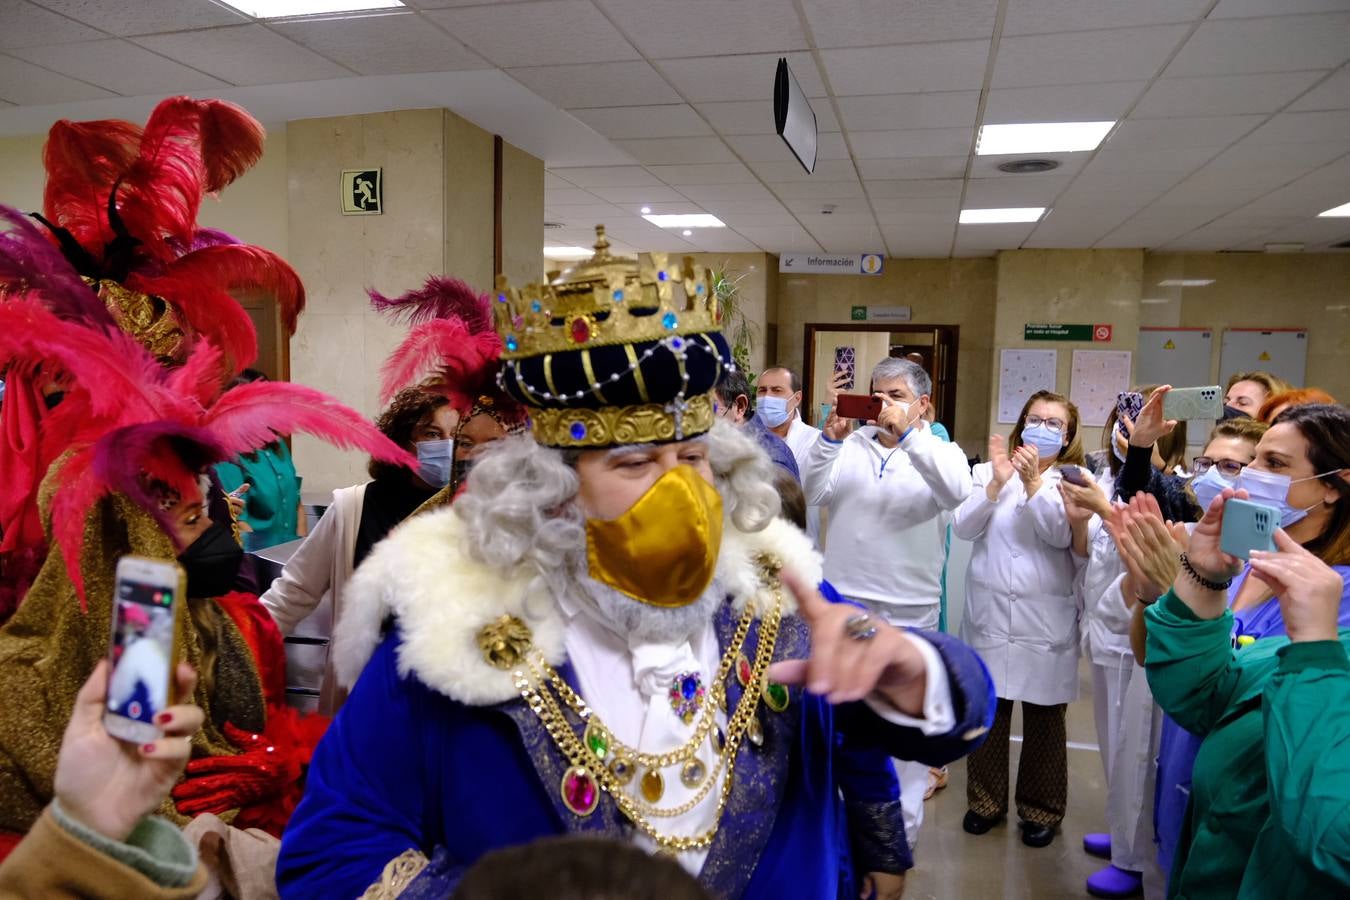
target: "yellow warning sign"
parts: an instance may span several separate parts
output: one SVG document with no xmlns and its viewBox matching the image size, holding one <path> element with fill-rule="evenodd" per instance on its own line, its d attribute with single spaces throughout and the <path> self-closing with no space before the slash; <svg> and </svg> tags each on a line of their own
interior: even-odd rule
<svg viewBox="0 0 1350 900">
<path fill-rule="evenodd" d="M 1267 351 L 1263 351 L 1258 358 L 1260 361 L 1265 362 L 1273 360 L 1271 356 Z"/>
<path fill-rule="evenodd" d="M 1170 350 L 1175 350 L 1176 348 L 1174 341 L 1169 338 L 1164 345 L 1163 349 Z"/>
</svg>

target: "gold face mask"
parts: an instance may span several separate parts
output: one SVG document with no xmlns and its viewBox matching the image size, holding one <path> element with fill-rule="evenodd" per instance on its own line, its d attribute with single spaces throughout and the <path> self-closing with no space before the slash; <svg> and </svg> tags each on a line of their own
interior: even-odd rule
<svg viewBox="0 0 1350 900">
<path fill-rule="evenodd" d="M 692 467 L 680 464 L 663 475 L 626 513 L 614 520 L 587 519 L 587 547 L 590 576 L 641 603 L 666 608 L 680 608 L 697 600 L 707 588 L 715 574 L 723 528 L 723 509 L 719 493 Z"/>
</svg>

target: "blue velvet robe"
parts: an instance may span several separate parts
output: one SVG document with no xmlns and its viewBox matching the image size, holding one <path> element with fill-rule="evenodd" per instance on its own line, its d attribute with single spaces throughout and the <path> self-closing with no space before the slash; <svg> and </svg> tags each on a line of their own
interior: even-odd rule
<svg viewBox="0 0 1350 900">
<path fill-rule="evenodd" d="M 385 863 L 413 848 L 432 860 L 403 897 L 447 897 L 465 870 L 486 852 L 570 832 L 626 840 L 630 828 L 606 793 L 591 816 L 579 817 L 563 806 L 559 785 L 568 766 L 534 714 L 518 699 L 480 708 L 462 704 L 397 671 L 397 634 L 381 643 L 313 757 L 305 796 L 284 834 L 276 879 L 283 898 L 354 897 L 378 880 Z M 948 669 L 957 723 L 949 733 L 932 737 L 886 722 L 861 703 L 833 706 L 796 688 L 784 713 L 760 707 L 766 740 L 761 748 L 744 741 L 738 755 L 732 792 L 699 880 L 715 895 L 728 898 L 856 897 L 840 790 L 841 769 L 853 768 L 853 795 L 866 795 L 870 785 L 858 781 L 859 759 L 897 757 L 941 766 L 970 752 L 982 741 L 995 712 L 993 681 L 974 650 L 946 634 L 921 632 L 938 649 Z M 798 618 L 784 618 L 774 655 L 778 659 L 807 657 L 809 633 Z M 724 649 L 734 631 L 735 619 L 728 604 L 717 618 L 719 641 Z M 757 622 L 747 638 L 746 654 L 752 658 L 759 634 Z M 732 677 L 727 702 L 734 709 L 742 690 Z M 871 789 L 891 790 L 876 772 Z M 826 597 L 838 602 L 832 587 L 823 585 Z M 575 686 L 569 666 L 559 672 Z"/>
</svg>

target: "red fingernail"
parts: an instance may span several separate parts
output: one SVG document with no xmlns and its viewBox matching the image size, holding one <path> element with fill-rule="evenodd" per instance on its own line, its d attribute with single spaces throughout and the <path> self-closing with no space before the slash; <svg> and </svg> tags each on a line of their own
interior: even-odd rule
<svg viewBox="0 0 1350 900">
<path fill-rule="evenodd" d="M 154 752 L 155 748 L 155 744 L 152 743 L 148 743 L 141 746 L 141 752 L 145 754 L 149 754 Z"/>
<path fill-rule="evenodd" d="M 164 724 L 170 722 L 173 717 L 171 713 L 166 712 L 162 712 L 155 717 L 155 722 L 159 724 Z"/>
</svg>

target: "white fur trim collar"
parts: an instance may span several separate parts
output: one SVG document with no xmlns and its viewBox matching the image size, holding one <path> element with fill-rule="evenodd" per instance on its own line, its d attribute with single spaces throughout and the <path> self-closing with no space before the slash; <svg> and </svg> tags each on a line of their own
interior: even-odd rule
<svg viewBox="0 0 1350 900">
<path fill-rule="evenodd" d="M 530 628 L 534 646 L 552 666 L 565 662 L 564 620 L 555 603 L 525 602 L 533 579 L 525 569 L 504 573 L 493 570 L 462 552 L 468 538 L 460 518 L 449 507 L 408 519 L 374 549 L 350 581 L 344 593 L 344 613 L 335 628 L 332 651 L 338 683 L 350 690 L 379 643 L 381 622 L 391 613 L 399 620 L 398 672 L 403 676 L 413 675 L 444 696 L 469 705 L 491 705 L 519 696 L 510 671 L 488 665 L 476 642 L 480 629 L 504 615 L 516 616 Z M 716 572 L 738 611 L 761 591 L 759 557 L 765 553 L 798 570 L 807 583 L 819 583 L 823 564 L 808 537 L 789 523 L 777 519 L 760 533 L 741 532 L 727 524 Z M 785 615 L 795 611 L 795 600 L 784 590 Z"/>
</svg>

